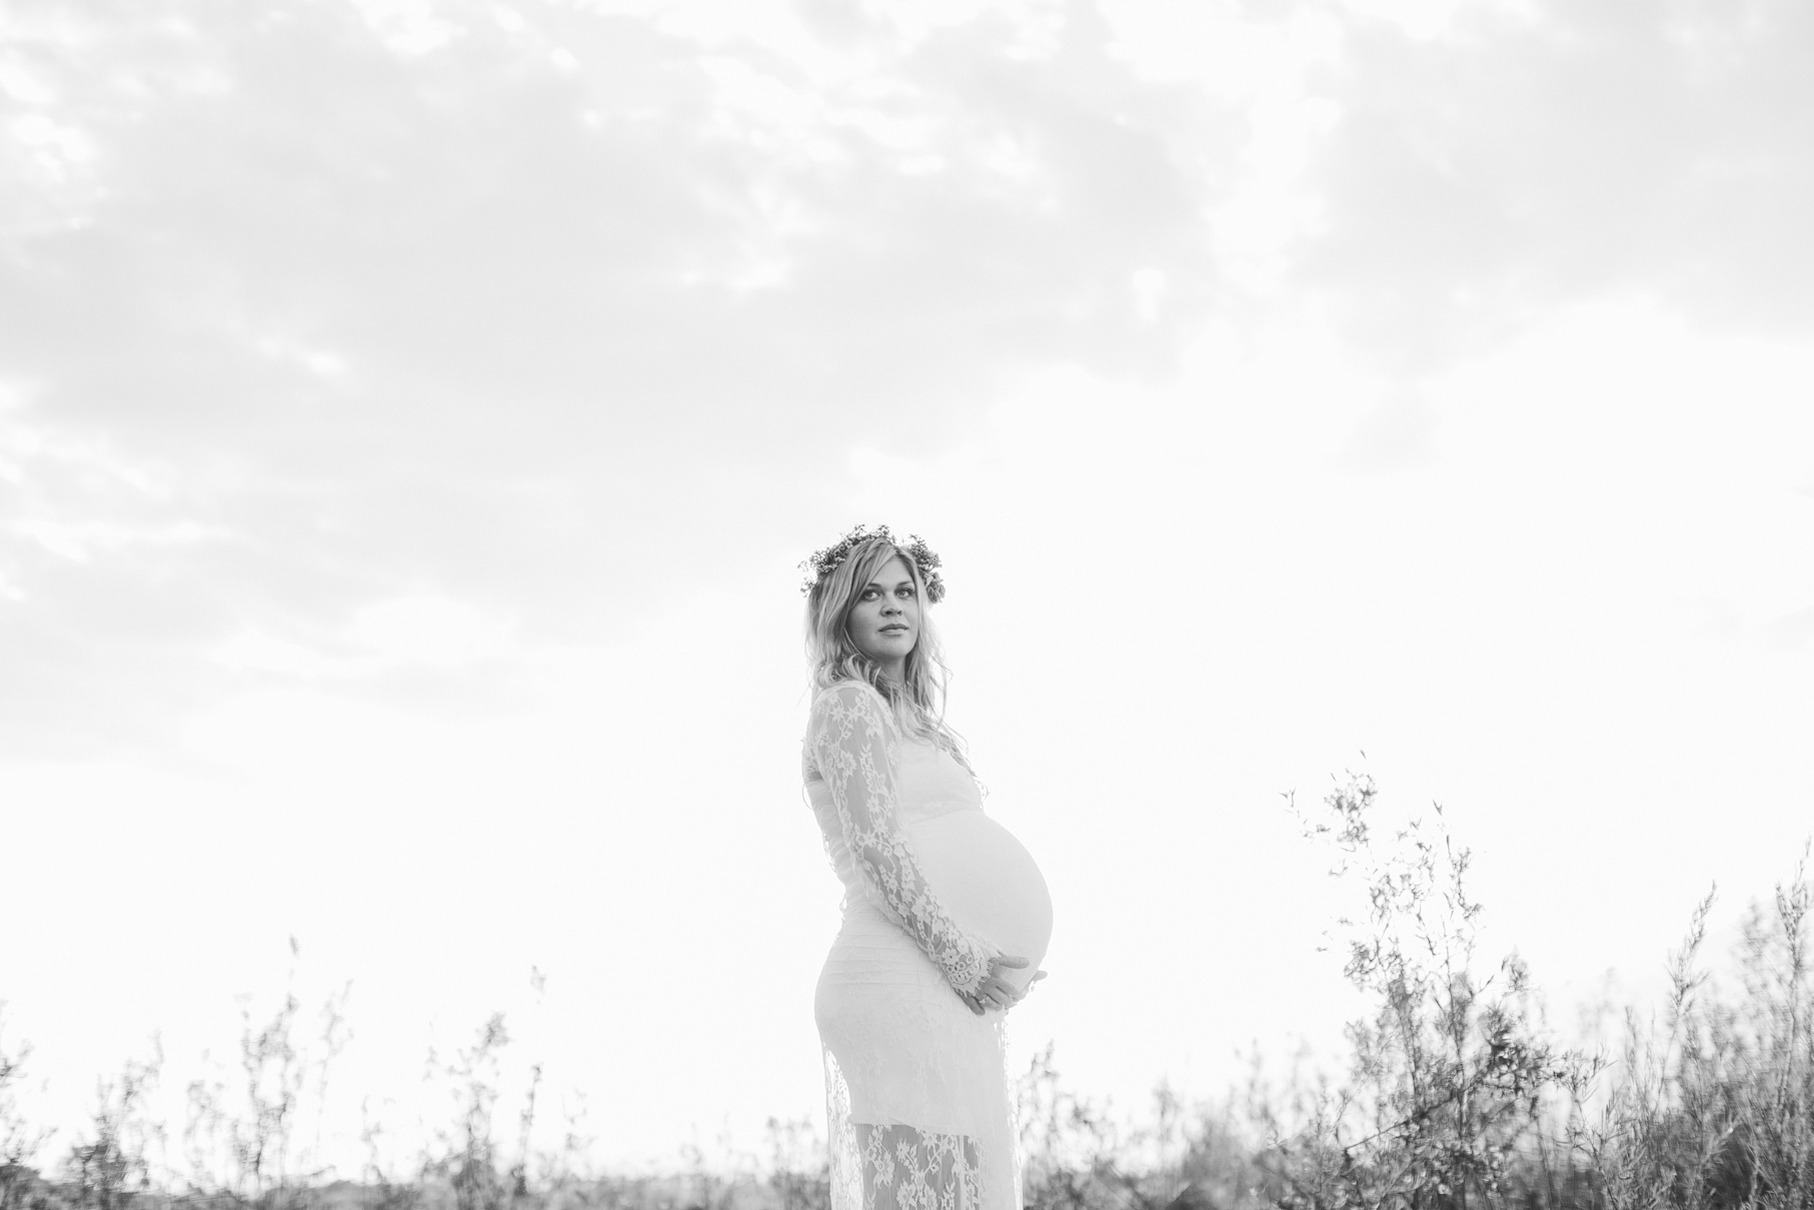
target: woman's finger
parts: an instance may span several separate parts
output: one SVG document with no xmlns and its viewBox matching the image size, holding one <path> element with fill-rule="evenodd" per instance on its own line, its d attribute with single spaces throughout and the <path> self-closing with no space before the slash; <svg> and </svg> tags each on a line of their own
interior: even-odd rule
<svg viewBox="0 0 1814 1210">
<path fill-rule="evenodd" d="M 1004 955 L 994 959 L 993 965 L 1018 969 L 1030 965 L 1029 960 L 1023 957 Z"/>
<path fill-rule="evenodd" d="M 1029 979 L 1025 985 L 1017 988 L 1010 984 L 1001 984 L 1006 990 L 1007 999 L 1002 1007 L 1010 1007 L 1019 1003 L 1029 994 L 1033 984 L 1047 977 L 1047 972 L 1039 970 Z"/>
</svg>

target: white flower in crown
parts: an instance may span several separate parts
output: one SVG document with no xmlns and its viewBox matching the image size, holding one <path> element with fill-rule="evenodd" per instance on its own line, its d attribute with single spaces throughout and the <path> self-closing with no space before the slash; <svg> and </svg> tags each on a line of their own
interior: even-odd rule
<svg viewBox="0 0 1814 1210">
<path fill-rule="evenodd" d="M 802 594 L 810 594 L 814 586 L 844 562 L 857 547 L 872 540 L 893 543 L 912 558 L 924 583 L 929 603 L 937 604 L 945 596 L 945 586 L 938 570 L 942 562 L 918 534 L 910 534 L 906 543 L 896 540 L 886 525 L 880 525 L 871 530 L 860 523 L 831 546 L 818 551 L 798 566 L 811 574 L 802 583 Z"/>
</svg>

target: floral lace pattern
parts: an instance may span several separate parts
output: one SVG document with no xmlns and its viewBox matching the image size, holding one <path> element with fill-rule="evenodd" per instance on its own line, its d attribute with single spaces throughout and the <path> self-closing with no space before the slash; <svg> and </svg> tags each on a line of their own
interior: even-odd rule
<svg viewBox="0 0 1814 1210">
<path fill-rule="evenodd" d="M 849 1093 L 833 1056 L 826 1054 L 831 1134 L 830 1163 L 832 1210 L 1008 1210 L 1000 1197 L 985 1198 L 988 1186 L 980 1139 L 965 1134 L 924 1130 L 908 1125 L 852 1122 L 850 1115 Z"/>
<path fill-rule="evenodd" d="M 912 1126 L 856 1124 L 855 1131 L 862 1166 L 865 1210 L 974 1210 L 982 1204 L 982 1181 L 976 1140 L 964 1135 L 920 1131 Z"/>
<path fill-rule="evenodd" d="M 981 984 L 996 954 L 986 942 L 961 927 L 939 902 L 918 865 L 899 822 L 894 784 L 900 744 L 878 697 L 868 687 L 849 682 L 824 691 L 814 703 L 808 729 L 810 761 L 830 792 L 846 843 L 872 899 L 901 925 L 959 992 L 974 993 Z"/>
</svg>

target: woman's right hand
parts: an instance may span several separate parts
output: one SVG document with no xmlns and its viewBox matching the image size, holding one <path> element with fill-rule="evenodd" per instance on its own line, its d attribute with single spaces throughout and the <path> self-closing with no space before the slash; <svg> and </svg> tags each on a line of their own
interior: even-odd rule
<svg viewBox="0 0 1814 1210">
<path fill-rule="evenodd" d="M 1001 969 L 1023 969 L 1029 965 L 1028 959 L 1019 956 L 1003 955 L 992 960 L 989 971 L 975 993 L 957 992 L 959 996 L 974 1013 L 981 1015 L 991 1008 L 1005 1010 L 1011 1007 L 1024 997 L 1026 989 L 1018 989 L 997 974 Z M 1045 972 L 1038 970 L 1027 984 L 1027 988 L 1045 976 Z"/>
</svg>

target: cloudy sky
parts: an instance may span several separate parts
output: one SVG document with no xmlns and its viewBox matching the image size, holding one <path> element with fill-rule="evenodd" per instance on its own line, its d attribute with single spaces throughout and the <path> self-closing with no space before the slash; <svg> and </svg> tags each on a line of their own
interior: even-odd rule
<svg viewBox="0 0 1814 1210">
<path fill-rule="evenodd" d="M 811 987 L 836 923 L 837 890 L 799 791 L 801 558 L 859 520 L 922 533 L 946 559 L 952 708 L 1000 817 L 1039 858 L 1058 905 L 1049 981 L 1012 1019 L 1020 1054 L 1051 1040 L 1069 1083 L 1131 1105 L 1162 1075 L 1209 1094 L 1258 1054 L 1329 1045 L 1353 1004 L 1320 937 L 1351 900 L 1283 807 L 1364 768 L 1399 815 L 1439 802 L 1474 860 L 1492 951 L 1521 950 L 1561 1025 L 1608 984 L 1640 997 L 1711 882 L 1719 928 L 1790 872 L 1814 810 L 1814 272 L 1814 10 L 1793 0 L 699 0 L 4 0 L 0 24 L 0 1048 L 31 1042 L 26 1106 L 72 1142 L 96 1079 L 161 1044 L 174 1134 L 187 1081 L 228 1077 L 243 1018 L 342 993 L 354 1037 L 331 1069 L 322 1153 L 351 1168 L 361 1104 L 401 1145 L 447 1110 L 422 1070 L 506 1012 L 509 1079 L 542 1062 L 551 1117 L 582 1112 L 598 1163 L 642 1163 L 723 1131 L 752 1144 L 766 1115 L 822 1115 Z"/>
</svg>

